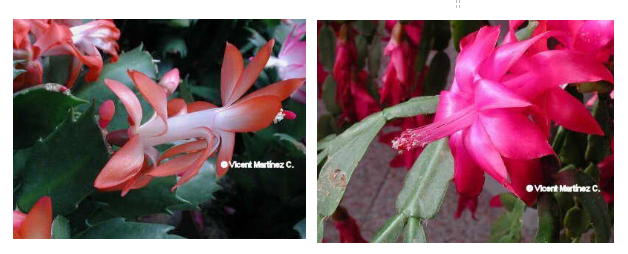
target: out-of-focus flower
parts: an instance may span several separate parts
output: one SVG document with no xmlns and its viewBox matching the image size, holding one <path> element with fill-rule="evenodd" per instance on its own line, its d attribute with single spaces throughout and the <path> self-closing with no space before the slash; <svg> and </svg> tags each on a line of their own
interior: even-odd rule
<svg viewBox="0 0 628 254">
<path fill-rule="evenodd" d="M 526 51 L 539 40 L 553 34 L 543 33 L 523 41 L 508 41 L 495 48 L 499 33 L 499 27 L 484 27 L 462 39 L 460 44 L 461 52 L 457 59 L 454 80 L 450 91 L 442 91 L 434 123 L 417 129 L 407 130 L 393 142 L 393 148 L 400 150 L 409 150 L 448 136 L 455 166 L 454 180 L 460 197 L 458 216 L 465 207 L 475 209 L 477 197 L 483 188 L 484 171 L 529 205 L 535 201 L 538 193 L 525 191 L 525 186 L 529 184 L 542 184 L 546 181 L 540 160 L 543 156 L 553 156 L 554 152 L 548 143 L 549 121 L 553 120 L 568 129 L 591 134 L 603 135 L 601 128 L 582 104 L 559 87 L 567 83 L 606 80 L 612 83 L 613 77 L 601 63 L 581 53 L 567 50 L 548 50 L 525 56 Z"/>
<path fill-rule="evenodd" d="M 218 151 L 216 163 L 217 173 L 219 177 L 226 173 L 233 154 L 236 132 L 251 132 L 260 130 L 270 125 L 279 114 L 283 114 L 280 103 L 303 84 L 304 79 L 288 79 L 268 86 L 243 96 L 256 80 L 269 58 L 275 41 L 271 39 L 245 67 L 242 56 L 236 47 L 227 42 L 221 73 L 221 98 L 224 106 L 219 107 L 207 102 L 199 101 L 187 104 L 181 99 L 174 99 L 168 102 L 167 97 L 169 91 L 174 91 L 178 82 L 169 82 L 178 79 L 165 76 L 166 81 L 159 85 L 144 74 L 133 70 L 127 72 L 142 95 L 154 109 L 155 113 L 146 123 L 142 124 L 142 108 L 138 99 L 130 88 L 114 80 L 105 79 L 105 83 L 120 99 L 129 115 L 130 128 L 122 132 L 112 132 L 107 136 L 127 136 L 128 140 L 113 156 L 96 178 L 94 186 L 102 190 L 123 190 L 123 195 L 131 189 L 140 188 L 149 182 L 152 177 L 160 177 L 174 175 L 181 175 L 173 190 L 187 182 L 196 175 L 207 158 Z M 161 156 L 154 146 L 181 140 L 192 140 L 186 143 L 175 146 L 165 151 Z"/>
<path fill-rule="evenodd" d="M 13 211 L 13 239 L 51 239 L 52 213 L 52 205 L 50 197 L 45 196 L 41 198 L 33 205 L 28 214 L 25 214 L 18 211 Z"/>
<path fill-rule="evenodd" d="M 393 21 L 394 25 L 391 31 L 391 38 L 384 51 L 384 55 L 390 57 L 382 78 L 382 87 L 380 91 L 380 97 L 381 103 L 391 106 L 400 103 L 408 98 L 415 84 L 417 73 L 414 69 L 415 60 L 418 50 L 418 44 L 420 37 L 422 21 L 413 21 L 408 24 Z M 388 21 L 387 25 L 392 22 Z"/>
<path fill-rule="evenodd" d="M 46 56 L 67 55 L 73 55 L 66 87 L 71 88 L 79 74 L 82 65 L 86 65 L 90 68 L 86 76 L 86 81 L 90 82 L 98 79 L 103 66 L 102 58 L 97 49 L 101 49 L 112 56 L 112 61 L 116 61 L 118 56 L 117 52 L 118 48 L 117 42 L 120 32 L 110 20 L 97 20 L 81 25 L 73 26 L 67 25 L 78 23 L 64 20 L 14 20 L 13 49 L 14 60 L 25 60 L 19 66 L 27 71 L 14 79 L 14 91 L 42 83 L 43 73 L 41 58 Z M 34 43 L 30 41 L 29 35 L 33 35 Z"/>
<path fill-rule="evenodd" d="M 373 99 L 366 89 L 366 79 L 368 75 L 366 71 L 358 70 L 357 63 L 357 50 L 353 36 L 353 29 L 347 24 L 343 24 L 340 29 L 336 45 L 336 56 L 333 69 L 333 77 L 336 83 L 336 101 L 342 109 L 342 113 L 338 121 L 338 125 L 347 122 L 352 123 L 361 120 L 371 114 L 380 110 L 378 103 Z"/>
<path fill-rule="evenodd" d="M 356 222 L 354 218 L 350 216 L 346 209 L 342 207 L 338 207 L 332 216 L 333 223 L 339 234 L 339 243 L 364 243 L 368 242 L 362 237 L 359 227 Z"/>
<path fill-rule="evenodd" d="M 305 22 L 299 25 L 295 25 L 287 36 L 277 57 L 271 56 L 266 65 L 268 67 L 274 67 L 278 68 L 279 76 L 281 80 L 296 78 L 305 78 L 306 74 L 306 41 L 301 41 L 305 31 Z M 291 95 L 292 98 L 302 103 L 305 103 L 305 84 Z"/>
</svg>

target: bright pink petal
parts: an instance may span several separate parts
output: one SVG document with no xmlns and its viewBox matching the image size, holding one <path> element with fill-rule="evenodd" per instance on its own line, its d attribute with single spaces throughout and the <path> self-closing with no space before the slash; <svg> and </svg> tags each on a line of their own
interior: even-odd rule
<svg viewBox="0 0 628 254">
<path fill-rule="evenodd" d="M 557 87 L 557 88 L 547 90 L 547 98 L 546 109 L 550 118 L 560 125 L 568 129 L 578 132 L 600 135 L 604 135 L 603 131 L 597 122 L 582 103 L 567 92 Z"/>
<path fill-rule="evenodd" d="M 454 158 L 454 184 L 455 182 L 457 192 L 462 196 L 469 197 L 477 197 L 481 193 L 484 183 L 484 171 L 479 167 L 475 163 L 464 145 L 463 135 L 464 129 L 463 131 L 459 131 L 451 135 L 450 142 L 451 151 Z"/>
<path fill-rule="evenodd" d="M 20 228 L 27 215 L 21 212 L 17 211 L 13 211 L 13 230 L 15 231 L 19 231 Z"/>
<path fill-rule="evenodd" d="M 167 96 L 165 91 L 158 85 L 149 77 L 143 73 L 133 70 L 128 70 L 128 74 L 131 78 L 138 89 L 142 95 L 149 103 L 153 108 L 156 114 L 161 118 L 164 123 L 167 123 Z M 163 132 L 167 131 L 167 124 L 166 125 L 166 130 Z"/>
<path fill-rule="evenodd" d="M 532 205 L 538 196 L 538 192 L 535 191 L 529 192 L 525 189 L 529 185 L 544 185 L 545 181 L 542 170 L 541 164 L 539 159 L 529 160 L 516 160 L 504 158 L 504 162 L 507 166 L 511 181 L 511 186 L 510 190 L 514 192 L 514 194 L 522 200 L 528 205 Z"/>
<path fill-rule="evenodd" d="M 455 75 L 458 85 L 465 87 L 470 87 L 478 71 L 480 65 L 494 50 L 500 31 L 498 26 L 493 27 L 485 26 L 478 31 L 473 42 L 462 49 L 457 60 L 455 70 L 456 75 Z"/>
<path fill-rule="evenodd" d="M 516 111 L 507 109 L 494 109 L 492 110 L 486 110 L 481 113 L 479 119 L 496 150 L 504 157 L 515 159 L 530 159 L 539 158 L 548 155 L 553 154 L 553 150 L 549 144 L 546 137 L 540 128 L 528 118 L 528 116 Z"/>
<path fill-rule="evenodd" d="M 480 110 L 502 108 L 509 108 L 526 107 L 531 105 L 531 103 L 513 92 L 502 84 L 485 79 L 479 79 L 475 85 L 475 104 L 477 109 Z"/>
<path fill-rule="evenodd" d="M 487 173 L 504 186 L 508 186 L 508 173 L 501 156 L 494 146 L 484 128 L 480 122 L 476 121 L 466 132 L 463 136 L 464 147 L 467 148 L 467 151 L 475 163 Z"/>
</svg>

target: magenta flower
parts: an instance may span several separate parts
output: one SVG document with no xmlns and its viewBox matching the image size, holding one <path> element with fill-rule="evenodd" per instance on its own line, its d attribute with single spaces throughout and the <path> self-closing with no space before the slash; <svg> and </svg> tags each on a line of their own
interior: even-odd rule
<svg viewBox="0 0 628 254">
<path fill-rule="evenodd" d="M 454 179 L 460 199 L 456 218 L 463 208 L 470 208 L 473 214 L 484 180 L 485 172 L 529 205 L 535 201 L 538 193 L 524 191 L 527 184 L 541 184 L 546 182 L 539 158 L 555 154 L 547 141 L 551 120 L 571 130 L 593 134 L 603 135 L 600 127 L 583 105 L 560 88 L 562 84 L 603 80 L 612 81 L 612 75 L 601 63 L 581 53 L 565 50 L 548 50 L 533 54 L 526 54 L 528 49 L 538 41 L 554 34 L 545 32 L 523 41 L 506 41 L 495 48 L 499 33 L 499 27 L 483 27 L 478 31 L 467 36 L 460 43 L 461 50 L 455 68 L 455 77 L 450 91 L 442 91 L 434 123 L 417 129 L 407 130 L 393 142 L 393 148 L 400 150 L 409 150 L 448 136 L 450 137 L 450 146 L 454 159 Z"/>
</svg>

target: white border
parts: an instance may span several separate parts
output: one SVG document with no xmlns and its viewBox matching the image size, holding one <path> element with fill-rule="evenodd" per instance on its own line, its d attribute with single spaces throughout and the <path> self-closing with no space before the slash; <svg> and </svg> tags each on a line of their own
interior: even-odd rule
<svg viewBox="0 0 628 254">
<path fill-rule="evenodd" d="M 105 244 L 96 240 L 72 241 L 50 241 L 46 244 L 11 240 L 9 228 L 11 189 L 12 183 L 9 176 L 12 147 L 12 126 L 0 125 L 3 140 L 1 158 L 2 165 L 8 165 L 4 169 L 2 200 L 2 228 L 3 252 L 39 251 L 43 253 L 58 253 L 70 251 L 96 253 L 127 252 L 150 253 L 154 252 L 187 253 L 249 251 L 253 252 L 268 251 L 283 253 L 306 252 L 362 252 L 368 249 L 360 245 L 316 244 L 316 168 L 315 164 L 316 124 L 316 39 L 316 19 L 485 19 L 489 20 L 504 19 L 615 19 L 616 31 L 628 31 L 624 25 L 626 6 L 623 1 L 599 0 L 520 0 L 516 1 L 496 0 L 461 0 L 461 9 L 455 9 L 455 0 L 405 1 L 394 0 L 376 1 L 365 0 L 357 1 L 340 0 L 294 1 L 191 1 L 187 0 L 165 1 L 157 0 L 151 1 L 113 0 L 53 1 L 5 1 L 2 5 L 4 48 L 8 50 L 0 51 L 4 71 L 0 80 L 9 80 L 9 69 L 11 54 L 8 49 L 11 18 L 214 18 L 221 19 L 244 18 L 290 18 L 307 19 L 308 40 L 307 55 L 307 76 L 312 80 L 307 87 L 307 172 L 307 240 L 250 240 L 244 245 L 241 240 L 135 241 L 114 240 Z M 523 253 L 529 254 L 534 251 L 553 252 L 565 252 L 565 248 L 582 252 L 610 251 L 617 245 L 550 245 L 530 244 L 519 247 L 495 244 L 462 245 L 458 244 L 432 244 L 420 246 L 398 244 L 394 245 L 369 245 L 368 250 L 376 252 L 394 252 L 413 251 L 426 253 L 439 251 L 470 252 L 468 251 Z M 625 192 L 621 187 L 626 175 L 623 167 L 625 163 L 619 153 L 617 196 L 615 223 L 621 230 L 614 230 L 614 239 L 621 244 L 626 237 L 621 229 L 626 228 L 626 220 L 621 216 L 625 210 Z M 9 84 L 4 84 L 1 103 L 2 112 L 6 118 L 12 108 L 11 89 Z M 625 32 L 618 34 L 615 42 L 617 59 L 624 59 Z M 620 98 L 626 83 L 622 75 L 616 75 L 620 97 L 616 106 L 621 113 L 626 106 Z M 626 121 L 618 114 L 617 130 L 622 130 Z M 618 144 L 623 144 L 624 135 L 618 131 Z M 617 73 L 624 73 L 625 65 L 620 64 Z M 619 145 L 615 151 L 623 153 Z"/>
</svg>

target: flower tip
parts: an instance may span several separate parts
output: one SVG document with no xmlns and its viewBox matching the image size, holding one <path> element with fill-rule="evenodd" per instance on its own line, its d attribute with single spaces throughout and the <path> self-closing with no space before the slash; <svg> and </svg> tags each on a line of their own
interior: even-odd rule
<svg viewBox="0 0 628 254">
<path fill-rule="evenodd" d="M 283 112 L 284 114 L 284 118 L 287 119 L 291 120 L 296 119 L 297 116 L 296 113 L 293 112 L 288 110 L 284 110 Z"/>
<path fill-rule="evenodd" d="M 104 129 L 106 128 L 113 118 L 115 114 L 115 106 L 112 100 L 107 100 L 100 106 L 99 111 L 99 126 Z"/>
</svg>

